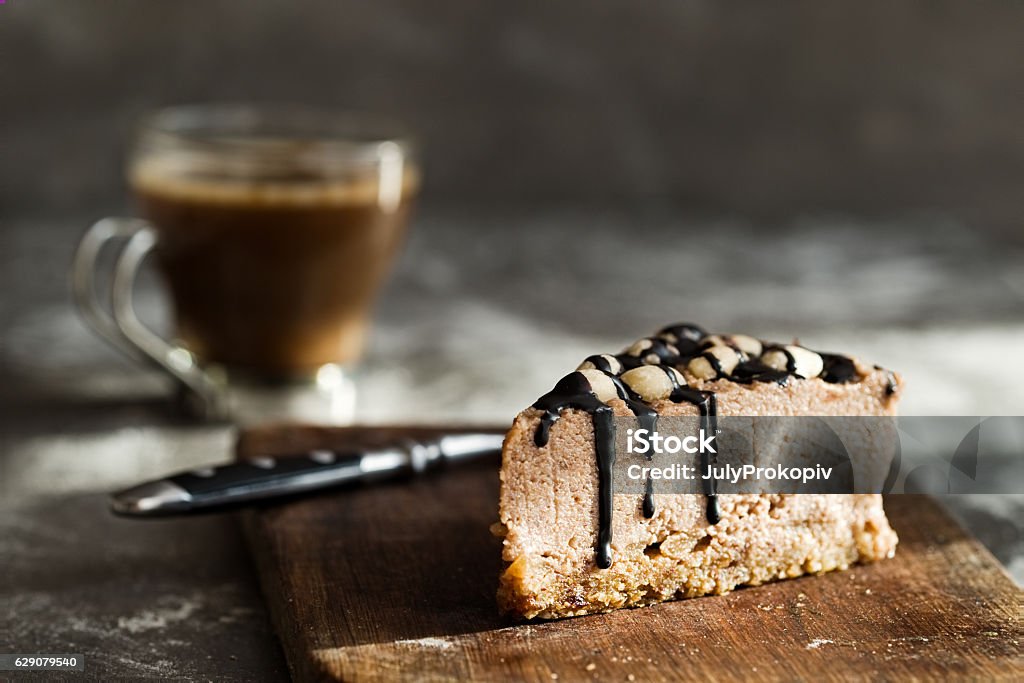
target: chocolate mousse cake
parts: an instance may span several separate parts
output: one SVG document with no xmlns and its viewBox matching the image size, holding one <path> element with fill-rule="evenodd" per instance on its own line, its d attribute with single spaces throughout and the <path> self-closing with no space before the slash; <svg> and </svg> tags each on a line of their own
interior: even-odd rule
<svg viewBox="0 0 1024 683">
<path fill-rule="evenodd" d="M 503 539 L 504 567 L 497 596 L 502 610 L 524 618 L 560 618 L 730 591 L 736 587 L 840 569 L 893 556 L 898 540 L 884 513 L 880 494 L 717 494 L 712 478 L 701 494 L 626 494 L 611 491 L 615 417 L 631 417 L 651 425 L 663 416 L 694 416 L 713 433 L 718 416 L 857 416 L 894 415 L 902 381 L 897 374 L 846 356 L 814 352 L 798 344 L 771 344 L 746 335 L 709 334 L 693 324 L 675 324 L 635 343 L 622 353 L 591 356 L 516 418 L 505 439 L 501 472 L 500 520 L 492 530 Z"/>
</svg>

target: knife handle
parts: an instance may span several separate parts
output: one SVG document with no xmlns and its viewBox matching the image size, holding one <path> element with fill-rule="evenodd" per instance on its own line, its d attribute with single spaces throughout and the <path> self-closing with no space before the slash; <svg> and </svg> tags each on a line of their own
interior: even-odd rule
<svg viewBox="0 0 1024 683">
<path fill-rule="evenodd" d="M 223 465 L 196 469 L 151 482 L 114 494 L 112 498 L 112 508 L 115 513 L 130 516 L 154 516 L 180 513 L 198 509 L 225 506 L 243 502 L 289 495 L 359 481 L 365 481 L 425 469 L 428 463 L 422 450 L 397 447 L 362 453 L 341 453 L 325 450 L 315 450 L 303 455 L 279 457 L 254 457 Z"/>
</svg>

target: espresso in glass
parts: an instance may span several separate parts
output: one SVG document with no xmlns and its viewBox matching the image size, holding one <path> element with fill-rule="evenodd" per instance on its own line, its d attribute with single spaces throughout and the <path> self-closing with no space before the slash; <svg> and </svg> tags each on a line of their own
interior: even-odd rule
<svg viewBox="0 0 1024 683">
<path fill-rule="evenodd" d="M 342 119 L 306 110 L 225 108 L 219 114 L 150 128 L 162 132 L 141 140 L 129 179 L 145 217 L 156 231 L 155 260 L 170 290 L 178 338 L 200 361 L 283 378 L 307 376 L 326 364 L 347 364 L 359 358 L 365 339 L 374 295 L 389 270 L 404 233 L 419 176 L 407 143 L 400 136 L 376 134 Z"/>
</svg>

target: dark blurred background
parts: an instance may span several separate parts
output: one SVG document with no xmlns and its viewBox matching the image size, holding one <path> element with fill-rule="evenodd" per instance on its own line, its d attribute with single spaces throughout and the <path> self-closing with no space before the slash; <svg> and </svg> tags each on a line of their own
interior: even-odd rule
<svg viewBox="0 0 1024 683">
<path fill-rule="evenodd" d="M 124 201 L 118 174 L 127 133 L 140 116 L 157 105 L 204 100 L 288 100 L 350 107 L 399 116 L 419 132 L 428 165 L 426 202 L 487 203 L 553 202 L 598 205 L 667 203 L 697 214 L 729 213 L 765 223 L 811 212 L 836 211 L 867 217 L 924 210 L 946 214 L 979 229 L 1021 239 L 1020 198 L 1024 188 L 1024 53 L 1021 47 L 1024 3 L 1009 1 L 719 3 L 700 1 L 516 3 L 396 0 L 137 2 L 114 0 L 9 0 L 0 10 L 0 52 L 4 65 L 0 134 L 0 204 L 6 214 L 64 214 L 100 206 L 113 211 Z"/>
<path fill-rule="evenodd" d="M 424 388 L 461 378 L 453 394 L 481 388 L 494 357 L 531 358 L 538 378 L 557 373 L 584 348 L 618 344 L 680 317 L 717 329 L 803 337 L 820 346 L 849 349 L 917 376 L 907 404 L 924 412 L 936 410 L 948 377 L 937 371 L 949 356 L 949 333 L 993 357 L 1024 338 L 1024 49 L 1020 40 L 1024 3 L 996 0 L 977 2 L 566 2 L 522 5 L 454 0 L 325 1 L 221 0 L 129 3 L 113 0 L 10 0 L 0 8 L 0 324 L 0 373 L 25 391 L 37 391 L 41 374 L 74 375 L 87 357 L 91 373 L 124 362 L 86 331 L 69 306 L 66 271 L 74 245 L 87 224 L 103 215 L 133 213 L 122 175 L 123 161 L 139 118 L 161 105 L 218 100 L 289 101 L 373 112 L 403 120 L 419 135 L 427 178 L 408 244 L 381 301 L 369 359 L 410 370 Z M 1005 404 L 995 398 L 1020 384 L 1024 361 L 985 366 L 976 390 L 953 410 L 994 412 Z M 166 319 L 165 297 L 151 280 L 142 282 L 142 307 Z M 524 387 L 507 395 L 510 406 L 534 396 L 541 381 L 517 374 Z M 540 360 L 539 345 L 556 349 Z"/>
</svg>

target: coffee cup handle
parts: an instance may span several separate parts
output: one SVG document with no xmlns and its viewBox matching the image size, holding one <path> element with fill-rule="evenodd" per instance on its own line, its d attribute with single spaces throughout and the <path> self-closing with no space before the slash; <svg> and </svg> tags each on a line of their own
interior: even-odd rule
<svg viewBox="0 0 1024 683">
<path fill-rule="evenodd" d="M 225 416 L 221 392 L 218 386 L 200 366 L 192 353 L 183 347 L 168 342 L 148 328 L 137 316 L 133 305 L 134 285 L 140 267 L 156 243 L 156 234 L 148 222 L 133 218 L 105 218 L 92 225 L 85 234 L 75 255 L 72 271 L 72 287 L 76 303 L 89 325 L 112 345 L 131 356 L 154 364 L 171 376 L 182 389 L 192 411 L 207 419 L 219 419 Z M 96 291 L 97 260 L 104 247 L 114 240 L 126 240 L 116 260 L 110 288 L 111 313 L 105 310 Z"/>
</svg>

